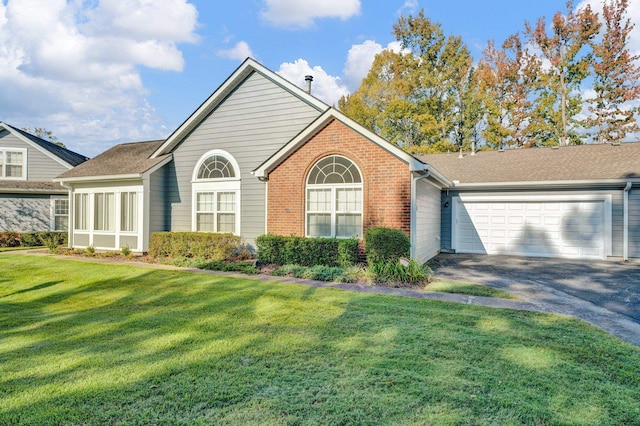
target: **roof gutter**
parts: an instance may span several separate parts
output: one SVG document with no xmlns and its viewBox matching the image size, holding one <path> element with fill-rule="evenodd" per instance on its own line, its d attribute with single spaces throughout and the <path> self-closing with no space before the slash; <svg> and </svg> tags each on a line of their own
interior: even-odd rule
<svg viewBox="0 0 640 426">
<path fill-rule="evenodd" d="M 144 173 L 135 173 L 133 174 L 114 175 L 102 176 L 91 176 L 81 177 L 59 178 L 54 178 L 53 181 L 61 184 L 66 187 L 65 183 L 93 182 L 102 181 L 132 180 L 137 179 L 142 179 Z"/>
<path fill-rule="evenodd" d="M 640 183 L 640 178 L 632 179 L 617 179 L 595 180 L 574 180 L 552 181 L 497 182 L 493 183 L 464 183 L 454 180 L 451 188 L 460 189 L 478 190 L 485 189 L 533 189 L 541 187 L 548 188 L 562 188 L 591 187 L 600 187 L 623 186 L 631 182 Z"/>
<path fill-rule="evenodd" d="M 36 189 L 14 188 L 0 188 L 0 193 L 21 194 L 35 194 L 52 195 L 65 194 L 66 190 L 62 187 L 60 190 L 48 189 Z M 65 186 L 61 184 L 63 187 Z"/>
<path fill-rule="evenodd" d="M 631 181 L 628 181 L 623 191 L 623 261 L 629 261 L 629 192 L 633 184 Z"/>
</svg>

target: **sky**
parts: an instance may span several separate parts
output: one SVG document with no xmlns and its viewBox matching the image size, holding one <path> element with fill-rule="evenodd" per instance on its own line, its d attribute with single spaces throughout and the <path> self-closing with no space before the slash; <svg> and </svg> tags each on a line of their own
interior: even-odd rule
<svg viewBox="0 0 640 426">
<path fill-rule="evenodd" d="M 0 120 L 16 127 L 42 127 L 49 130 L 70 149 L 89 156 L 94 156 L 118 143 L 166 138 L 249 56 L 301 87 L 305 86 L 304 75 L 314 75 L 313 94 L 332 106 L 343 95 L 355 91 L 371 66 L 375 54 L 385 48 L 398 49 L 391 30 L 399 17 L 424 11 L 427 17 L 441 24 L 446 35 L 461 35 L 477 61 L 489 39 L 501 44 L 509 35 L 523 30 L 525 21 L 534 22 L 541 17 L 551 18 L 557 11 L 565 11 L 565 0 L 383 0 L 0 0 Z M 630 0 L 629 16 L 637 22 L 630 43 L 633 51 L 640 52 L 640 0 Z M 590 3 L 595 10 L 601 10 L 600 0 L 581 0 L 575 7 Z"/>
</svg>

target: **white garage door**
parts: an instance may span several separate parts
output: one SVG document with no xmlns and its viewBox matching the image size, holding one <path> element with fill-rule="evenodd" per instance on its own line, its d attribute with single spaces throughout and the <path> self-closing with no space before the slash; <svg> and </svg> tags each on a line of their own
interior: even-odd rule
<svg viewBox="0 0 640 426">
<path fill-rule="evenodd" d="M 516 255 L 546 257 L 588 258 L 603 259 L 606 253 L 606 213 L 607 209 L 605 200 L 559 201 L 479 201 L 457 199 L 455 203 L 454 220 L 454 248 L 461 253 L 476 253 Z"/>
</svg>

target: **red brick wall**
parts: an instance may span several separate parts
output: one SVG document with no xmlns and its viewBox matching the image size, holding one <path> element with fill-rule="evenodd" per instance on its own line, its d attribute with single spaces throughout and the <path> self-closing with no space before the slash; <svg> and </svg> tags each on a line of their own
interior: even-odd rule
<svg viewBox="0 0 640 426">
<path fill-rule="evenodd" d="M 268 205 L 267 228 L 271 234 L 305 236 L 305 186 L 308 173 L 315 163 L 325 156 L 337 154 L 348 158 L 356 164 L 362 173 L 363 181 L 363 232 L 372 227 L 384 226 L 399 229 L 410 235 L 410 183 L 411 179 L 408 165 L 337 120 L 333 120 L 311 139 L 288 158 L 269 174 L 268 189 Z"/>
</svg>

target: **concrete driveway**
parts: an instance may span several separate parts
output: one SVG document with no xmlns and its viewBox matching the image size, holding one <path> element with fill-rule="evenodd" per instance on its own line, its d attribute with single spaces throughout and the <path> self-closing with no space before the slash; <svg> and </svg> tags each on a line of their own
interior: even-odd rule
<svg viewBox="0 0 640 426">
<path fill-rule="evenodd" d="M 435 278 L 481 283 L 493 287 L 505 290 L 517 295 L 526 301 L 537 305 L 544 311 L 567 314 L 579 317 L 640 346 L 640 264 L 597 261 L 575 261 L 564 259 L 549 259 L 503 256 L 452 254 L 441 254 L 435 260 L 440 264 L 435 269 Z"/>
</svg>

